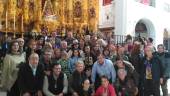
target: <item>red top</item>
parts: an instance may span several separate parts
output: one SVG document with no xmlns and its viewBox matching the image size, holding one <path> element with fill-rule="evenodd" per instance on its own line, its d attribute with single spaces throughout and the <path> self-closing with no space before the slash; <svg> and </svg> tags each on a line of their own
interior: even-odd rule
<svg viewBox="0 0 170 96">
<path fill-rule="evenodd" d="M 109 84 L 107 89 L 106 89 L 102 86 L 100 86 L 97 90 L 95 94 L 95 96 L 116 96 L 116 93 L 114 87 L 110 84 Z M 108 95 L 103 95 L 106 94 Z"/>
</svg>

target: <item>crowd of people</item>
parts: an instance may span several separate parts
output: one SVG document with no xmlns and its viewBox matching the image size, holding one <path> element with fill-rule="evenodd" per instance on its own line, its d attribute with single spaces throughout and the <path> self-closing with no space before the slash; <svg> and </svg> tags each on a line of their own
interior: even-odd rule
<svg viewBox="0 0 170 96">
<path fill-rule="evenodd" d="M 139 37 L 133 40 L 131 36 L 127 36 L 123 43 L 120 44 L 116 43 L 112 35 L 105 36 L 102 34 L 89 34 L 84 36 L 84 38 L 78 38 L 74 37 L 72 31 L 68 31 L 65 38 L 57 37 L 57 32 L 52 32 L 50 36 L 39 36 L 39 38 L 30 38 L 29 40 L 25 40 L 22 38 L 18 38 L 5 42 L 5 47 L 1 51 L 5 52 L 3 60 L 2 75 L 2 89 L 7 92 L 7 96 L 160 96 L 160 85 L 164 96 L 168 96 L 167 81 L 170 77 L 170 53 L 166 52 L 163 44 L 159 44 L 156 49 L 154 46 L 152 38 L 147 38 Z"/>
</svg>

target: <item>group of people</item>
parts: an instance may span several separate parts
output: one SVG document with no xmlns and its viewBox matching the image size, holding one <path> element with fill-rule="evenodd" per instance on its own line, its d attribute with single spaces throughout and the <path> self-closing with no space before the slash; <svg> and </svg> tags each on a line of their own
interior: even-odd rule
<svg viewBox="0 0 170 96">
<path fill-rule="evenodd" d="M 168 96 L 167 81 L 170 77 L 170 54 L 166 52 L 163 44 L 157 45 L 157 51 L 153 44 L 153 39 L 151 38 L 146 39 L 141 37 L 134 40 L 128 35 L 126 39 L 123 44 L 115 44 L 114 39 L 111 34 L 106 36 L 101 34 L 97 35 L 95 34 L 85 35 L 84 38 L 74 38 L 72 31 L 68 31 L 65 38 L 58 38 L 56 32 L 52 32 L 50 37 L 42 36 L 36 39 L 29 39 L 27 43 L 23 38 L 14 39 L 8 42 L 7 52 L 4 57 L 3 61 L 2 74 L 2 89 L 7 91 L 7 96 L 160 96 L 160 85 L 162 89 L 163 96 Z"/>
</svg>

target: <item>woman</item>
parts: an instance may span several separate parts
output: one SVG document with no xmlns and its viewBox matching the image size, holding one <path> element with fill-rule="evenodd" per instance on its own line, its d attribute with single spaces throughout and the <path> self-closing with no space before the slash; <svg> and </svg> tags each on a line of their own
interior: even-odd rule
<svg viewBox="0 0 170 96">
<path fill-rule="evenodd" d="M 80 96 L 93 96 L 93 91 L 91 87 L 90 86 L 90 80 L 88 79 L 84 79 L 82 83 L 82 87 L 80 92 L 81 92 Z"/>
<path fill-rule="evenodd" d="M 69 60 L 69 66 L 68 66 L 71 73 L 73 73 L 73 72 L 75 69 L 75 64 L 78 60 L 82 60 L 82 59 L 80 55 L 79 49 L 75 49 L 74 48 L 73 53 Z"/>
<path fill-rule="evenodd" d="M 134 45 L 131 52 L 130 62 L 131 62 L 137 72 L 139 73 L 139 68 L 140 70 L 139 65 L 139 61 L 140 63 L 143 57 L 140 49 L 141 47 L 140 43 L 134 43 Z"/>
<path fill-rule="evenodd" d="M 91 79 L 90 80 L 91 77 L 92 67 L 94 62 L 93 59 L 93 57 L 91 53 L 91 49 L 90 46 L 85 46 L 84 51 L 84 57 L 83 58 L 85 66 L 85 70 L 86 74 L 89 79 L 90 81 Z"/>
<path fill-rule="evenodd" d="M 2 83 L 3 89 L 7 91 L 7 96 L 19 96 L 20 92 L 19 91 L 17 79 L 18 75 L 19 65 L 21 62 L 25 62 L 25 55 L 23 52 L 22 55 L 19 51 L 19 45 L 17 41 L 12 41 L 9 49 L 9 53 L 7 54 L 6 55 L 3 62 L 4 67 L 3 65 L 2 78 Z"/>
<path fill-rule="evenodd" d="M 114 88 L 113 85 L 112 86 L 109 82 L 109 80 L 106 76 L 102 76 L 101 79 L 101 85 L 97 90 L 95 94 L 95 96 L 116 96 L 116 93 Z"/>
<path fill-rule="evenodd" d="M 105 48 L 103 51 L 103 53 L 106 59 L 111 59 L 110 56 L 110 50 L 109 52 L 108 48 Z"/>
<path fill-rule="evenodd" d="M 83 58 L 85 65 L 86 70 L 88 68 L 90 68 L 91 70 L 93 63 L 96 61 L 93 61 L 93 57 L 91 53 L 91 49 L 90 46 L 85 46 L 84 51 L 84 57 Z"/>
<path fill-rule="evenodd" d="M 68 68 L 69 61 L 67 52 L 66 51 L 62 51 L 61 53 L 61 57 L 58 61 L 59 64 L 61 64 L 62 71 L 65 73 L 66 73 L 67 77 L 69 78 L 71 74 L 70 73 L 69 69 Z"/>
</svg>

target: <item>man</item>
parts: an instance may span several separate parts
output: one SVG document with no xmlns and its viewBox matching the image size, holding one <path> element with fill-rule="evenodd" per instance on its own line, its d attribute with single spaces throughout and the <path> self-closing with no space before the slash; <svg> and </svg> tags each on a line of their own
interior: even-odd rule
<svg viewBox="0 0 170 96">
<path fill-rule="evenodd" d="M 49 49 L 45 49 L 42 57 L 40 61 L 40 64 L 42 64 L 44 69 L 44 71 L 46 75 L 50 75 L 52 67 L 52 54 L 53 56 L 52 51 L 54 50 Z"/>
<path fill-rule="evenodd" d="M 21 66 L 19 70 L 18 76 L 19 86 L 21 91 L 21 95 L 24 96 L 43 96 L 42 94 L 42 90 L 44 77 L 44 73 L 43 68 L 41 64 L 39 64 L 39 57 L 37 53 L 31 53 L 31 54 L 28 59 L 28 63 L 26 63 L 22 65 Z"/>
<path fill-rule="evenodd" d="M 68 45 L 66 41 L 64 40 L 62 42 L 61 40 L 60 46 L 60 50 L 61 48 L 63 52 L 64 51 L 68 52 Z"/>
<path fill-rule="evenodd" d="M 81 95 L 81 90 L 83 82 L 83 79 L 84 81 L 87 77 L 84 71 L 84 62 L 79 60 L 79 61 L 76 62 L 76 68 L 71 77 L 70 78 L 70 83 L 69 81 L 70 87 L 70 91 L 72 95 L 73 96 L 81 96 L 82 94 Z"/>
<path fill-rule="evenodd" d="M 103 54 L 99 54 L 98 59 L 94 64 L 92 68 L 92 75 L 91 80 L 92 78 L 92 82 L 95 86 L 95 90 L 96 89 L 100 86 L 101 79 L 99 78 L 104 75 L 109 79 L 110 83 L 114 83 L 116 78 L 116 74 L 115 69 L 111 60 L 105 59 Z"/>
<path fill-rule="evenodd" d="M 55 44 L 56 46 L 54 47 L 59 47 L 60 45 L 61 40 L 58 36 L 57 38 L 57 32 L 53 31 L 51 34 L 51 37 L 54 42 L 55 40 Z"/>
<path fill-rule="evenodd" d="M 18 38 L 17 40 L 19 43 L 19 49 L 21 53 L 25 51 L 24 48 L 24 39 L 22 38 Z"/>
<path fill-rule="evenodd" d="M 139 72 L 140 76 L 140 83 L 139 81 L 140 87 L 140 96 L 148 96 L 152 95 L 156 96 L 160 96 L 160 84 L 164 83 L 163 82 L 163 73 L 161 61 L 158 58 L 158 57 L 152 54 L 153 52 L 153 47 L 151 46 L 146 46 L 145 51 L 145 56 L 142 61 L 139 68 L 140 68 Z"/>
<path fill-rule="evenodd" d="M 73 42 L 74 39 L 75 41 L 74 35 L 73 37 L 73 32 L 72 31 L 68 31 L 65 39 L 67 43 L 69 48 L 71 48 L 71 46 Z"/>
<path fill-rule="evenodd" d="M 127 74 L 128 74 L 126 70 L 122 68 L 118 69 L 117 73 L 117 77 L 118 77 L 115 83 L 116 91 L 118 96 L 136 96 L 138 93 L 138 89 L 136 84 L 135 83 L 134 79 L 131 77 L 127 76 Z"/>
<path fill-rule="evenodd" d="M 55 62 L 57 62 L 61 57 L 61 49 L 59 48 L 55 48 L 54 51 L 54 56 L 52 61 Z"/>
<path fill-rule="evenodd" d="M 165 53 L 165 48 L 163 44 L 159 44 L 157 47 L 157 51 L 158 50 L 156 53 L 158 57 L 161 61 L 162 66 L 164 71 L 163 76 L 163 80 L 164 78 L 163 82 L 164 81 L 162 85 L 161 83 L 161 85 L 163 96 L 168 96 L 168 92 L 167 83 L 168 79 L 170 76 L 170 54 L 166 52 Z"/>
<path fill-rule="evenodd" d="M 90 38 L 90 39 L 89 43 L 91 47 L 95 47 L 97 43 L 97 39 L 98 39 L 96 34 L 94 33 L 93 33 Z"/>
<path fill-rule="evenodd" d="M 61 65 L 59 64 L 53 64 L 52 71 L 53 69 L 53 73 L 48 76 L 47 75 L 44 79 L 43 91 L 46 96 L 65 96 L 63 95 L 67 93 L 68 86 L 68 82 L 66 74 L 62 72 L 61 67 Z"/>
</svg>

